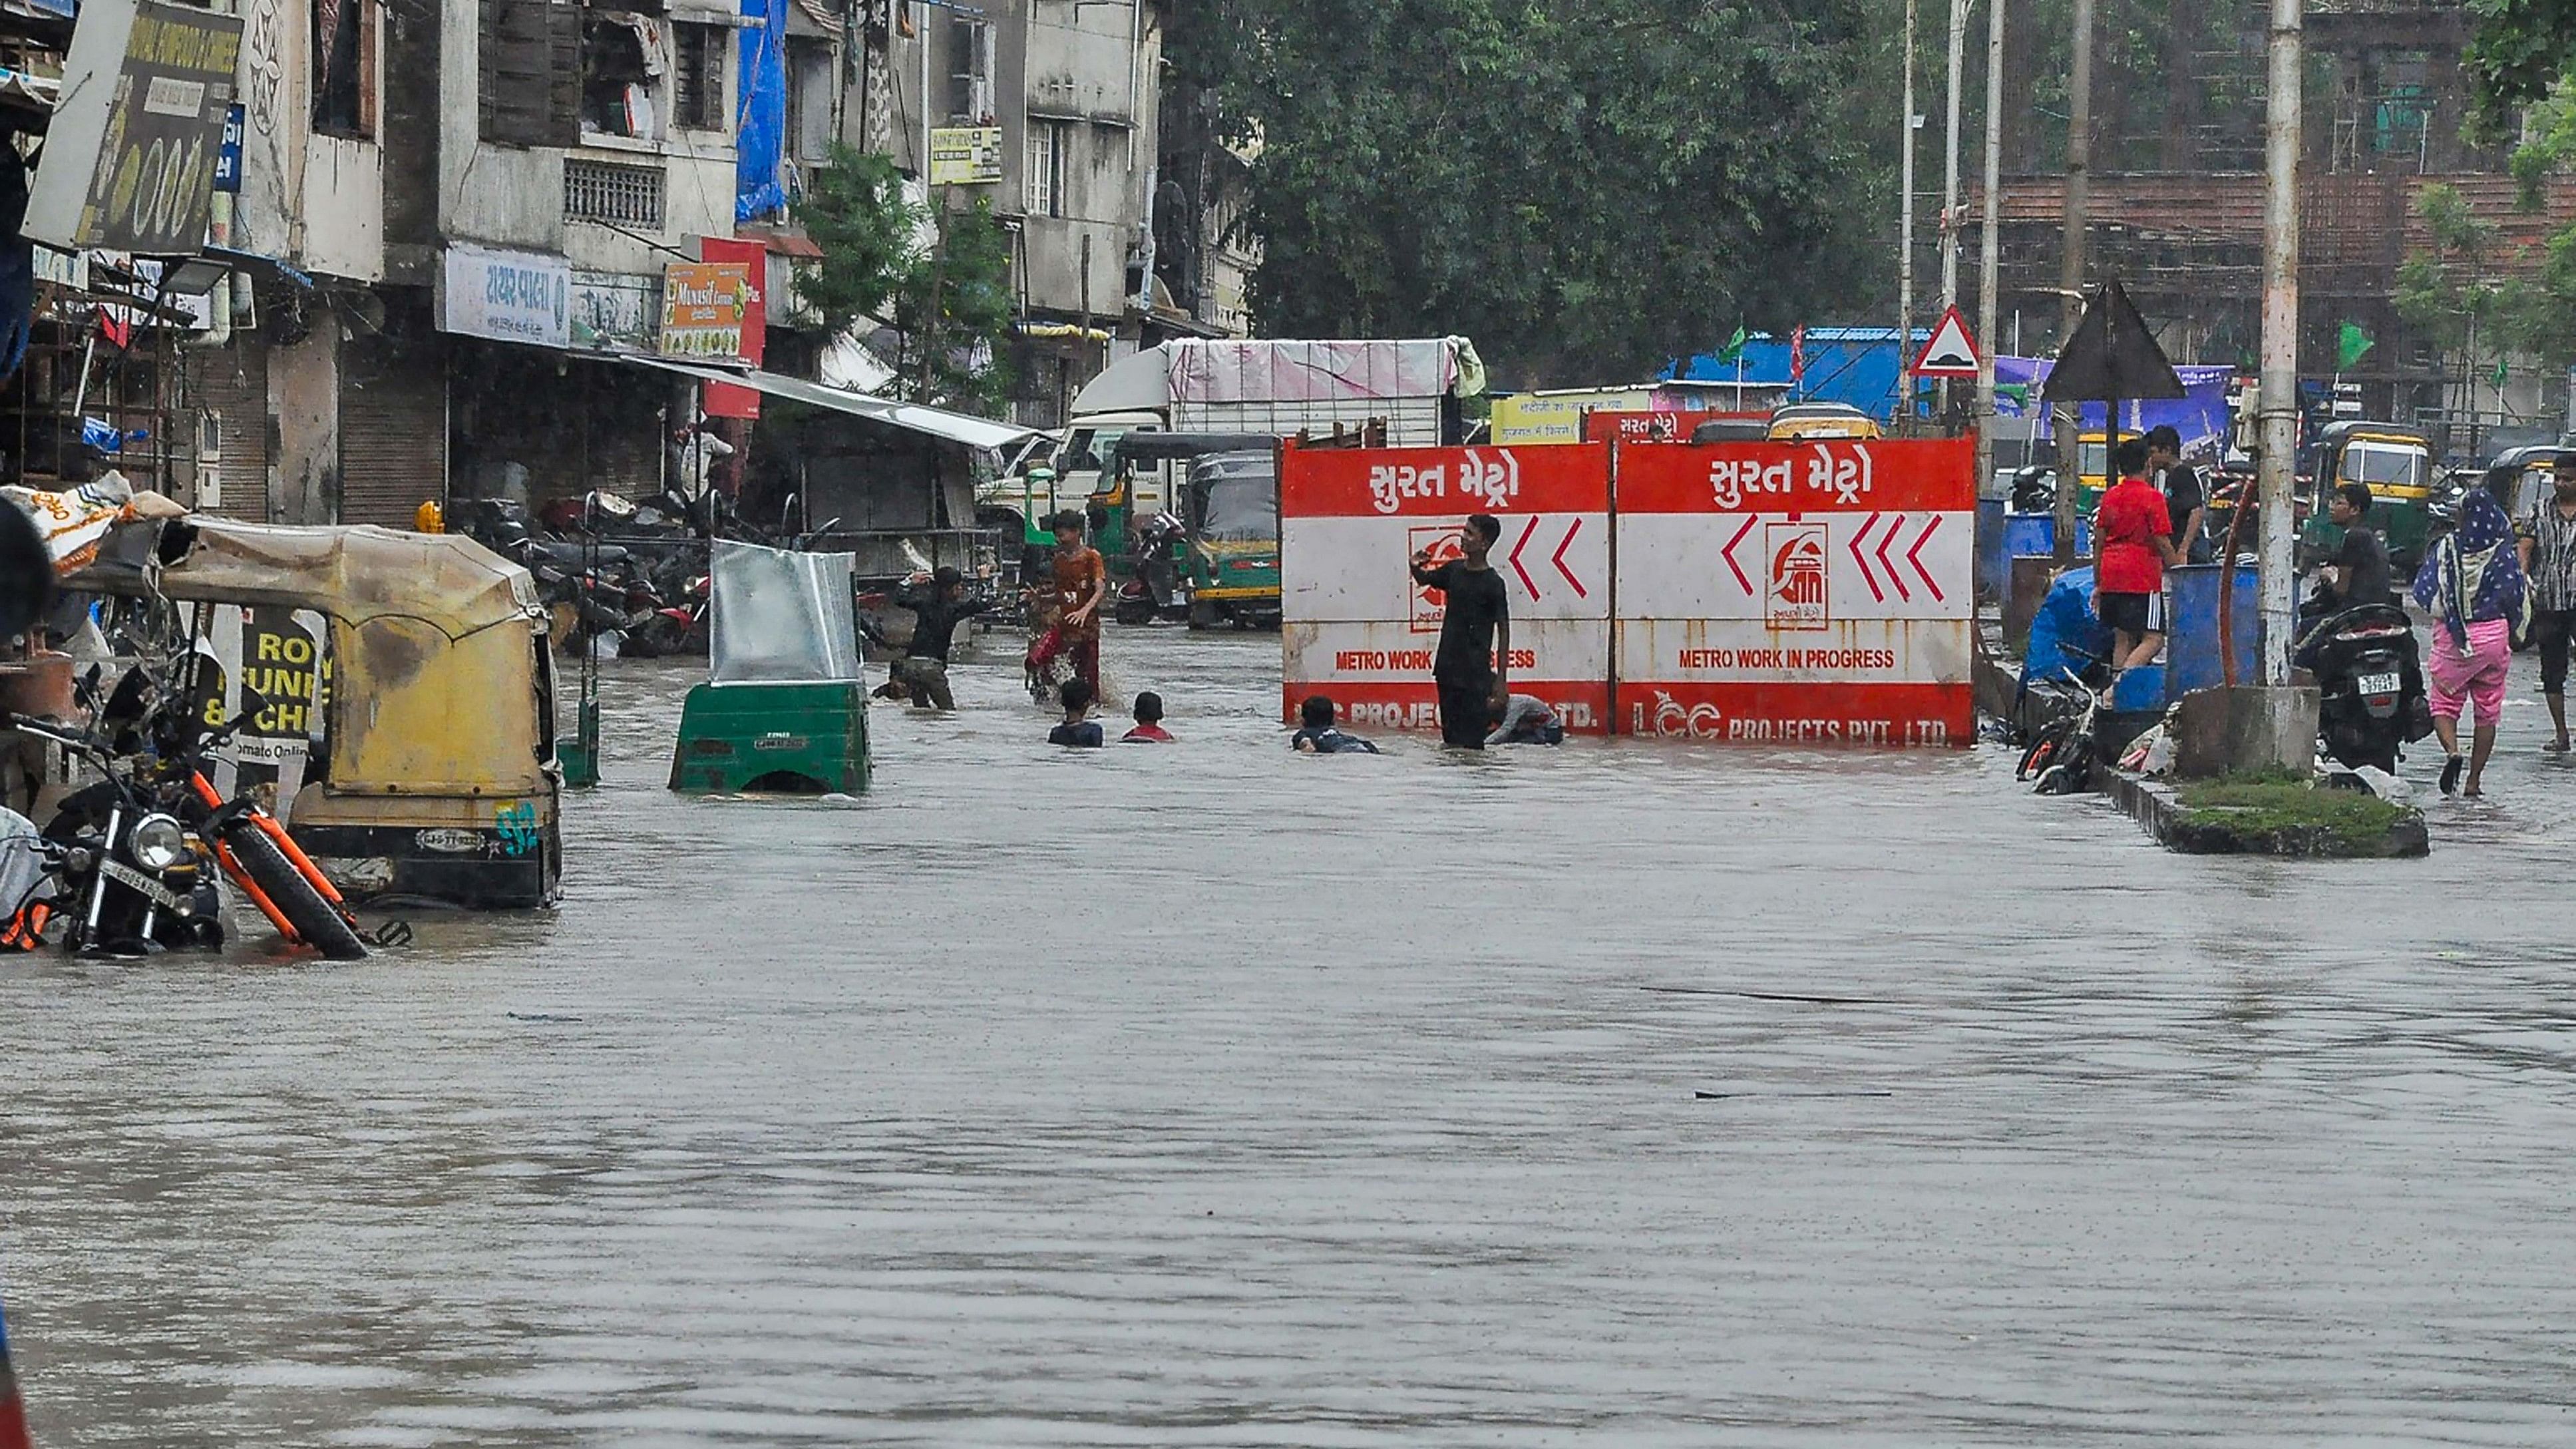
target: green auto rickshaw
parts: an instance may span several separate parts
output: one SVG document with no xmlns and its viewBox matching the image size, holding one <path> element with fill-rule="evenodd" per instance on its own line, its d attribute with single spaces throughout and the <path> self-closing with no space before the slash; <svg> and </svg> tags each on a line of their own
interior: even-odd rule
<svg viewBox="0 0 2576 1449">
<path fill-rule="evenodd" d="M 2330 556 L 2340 548 L 2343 530 L 2332 522 L 2327 505 L 2332 493 L 2345 483 L 2359 483 L 2368 488 L 2374 503 L 2362 522 L 2383 535 L 2396 577 L 2408 577 L 2421 561 L 2428 539 L 2432 514 L 2432 468 L 2430 443 L 2422 433 L 2390 422 L 2345 419 L 2323 427 L 2300 455 L 2299 468 L 2306 514 L 2300 533 L 2301 552 L 2310 557 Z"/>
<path fill-rule="evenodd" d="M 1279 525 L 1279 469 L 1276 448 L 1207 454 L 1191 460 L 1183 493 L 1185 572 L 1192 628 L 1207 628 L 1229 621 L 1243 627 L 1278 627 L 1282 612 Z"/>
</svg>

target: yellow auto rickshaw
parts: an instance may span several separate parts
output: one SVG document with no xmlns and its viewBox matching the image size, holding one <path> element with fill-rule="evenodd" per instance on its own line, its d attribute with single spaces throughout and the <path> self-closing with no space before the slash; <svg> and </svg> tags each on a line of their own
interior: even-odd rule
<svg viewBox="0 0 2576 1449">
<path fill-rule="evenodd" d="M 561 879 L 560 776 L 554 753 L 553 683 L 543 615 L 529 574 L 465 535 L 404 532 L 369 526 L 298 527 L 259 525 L 195 515 L 157 523 L 149 548 L 118 548 L 66 584 L 78 589 L 170 599 L 194 634 L 215 604 L 311 611 L 327 621 L 328 690 L 321 690 L 322 728 L 287 816 L 292 836 L 352 901 L 421 900 L 475 908 L 538 907 L 555 902 Z"/>
<path fill-rule="evenodd" d="M 1847 404 L 1810 402 L 1784 405 L 1774 410 L 1767 430 L 1770 441 L 1870 440 L 1882 437 L 1882 430 L 1875 420 L 1858 408 Z"/>
</svg>

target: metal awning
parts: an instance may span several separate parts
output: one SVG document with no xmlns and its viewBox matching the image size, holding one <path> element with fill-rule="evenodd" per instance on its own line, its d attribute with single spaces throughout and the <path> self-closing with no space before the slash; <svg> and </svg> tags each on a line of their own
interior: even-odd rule
<svg viewBox="0 0 2576 1449">
<path fill-rule="evenodd" d="M 1042 436 L 1036 430 L 919 404 L 904 403 L 827 386 L 813 381 L 757 370 L 740 371 L 690 364 L 656 356 L 621 354 L 623 361 L 708 382 L 725 383 L 972 447 L 1007 454 Z"/>
</svg>

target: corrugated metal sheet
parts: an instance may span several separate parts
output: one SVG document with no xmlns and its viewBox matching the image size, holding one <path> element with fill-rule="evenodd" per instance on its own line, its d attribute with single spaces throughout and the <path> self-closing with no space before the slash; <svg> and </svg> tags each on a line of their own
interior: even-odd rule
<svg viewBox="0 0 2576 1449">
<path fill-rule="evenodd" d="M 339 522 L 409 528 L 422 501 L 445 499 L 447 441 L 444 370 L 441 358 L 432 345 L 398 345 L 380 336 L 347 339 L 341 353 Z"/>
<path fill-rule="evenodd" d="M 215 458 L 212 468 L 199 470 L 196 506 L 203 511 L 252 522 L 270 522 L 268 491 L 271 428 L 268 394 L 267 344 L 255 336 L 241 333 L 229 346 L 192 353 L 188 364 L 194 405 L 214 418 Z M 213 500 L 207 500 L 211 481 Z"/>
</svg>

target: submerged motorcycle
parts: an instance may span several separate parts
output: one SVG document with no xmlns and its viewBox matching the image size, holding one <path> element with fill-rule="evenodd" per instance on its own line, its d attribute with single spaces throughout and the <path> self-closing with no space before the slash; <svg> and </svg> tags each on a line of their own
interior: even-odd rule
<svg viewBox="0 0 2576 1449">
<path fill-rule="evenodd" d="M 40 853 L 52 888 L 18 901 L 10 925 L 30 946 L 55 921 L 63 922 L 64 945 L 76 955 L 126 956 L 181 949 L 216 950 L 224 943 L 222 897 L 207 843 L 164 803 L 143 773 L 115 757 L 104 740 L 83 732 L 13 715 L 7 722 L 17 733 L 65 748 L 98 768 L 101 779 L 68 795 L 30 849 Z"/>
<path fill-rule="evenodd" d="M 0 713 L 0 726 L 69 750 L 95 768 L 101 778 L 65 797 L 42 836 L 53 889 L 41 900 L 23 900 L 12 919 L 22 935 L 29 934 L 30 905 L 50 908 L 32 921 L 32 934 L 42 935 L 48 918 L 65 921 L 64 942 L 77 955 L 133 955 L 172 949 L 217 949 L 224 942 L 221 879 L 228 878 L 290 942 L 314 947 L 333 960 L 359 960 L 368 954 L 353 917 L 330 882 L 254 795 L 226 799 L 208 779 L 206 755 L 241 728 L 257 708 L 210 732 L 196 732 L 182 709 L 165 702 L 144 724 L 120 717 L 119 702 L 134 695 L 140 669 L 124 682 L 102 716 L 104 735 L 20 715 Z"/>
</svg>

